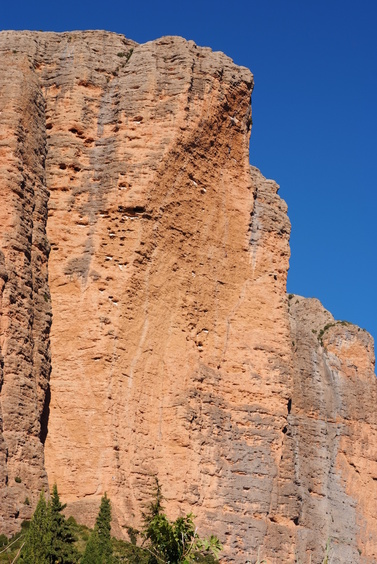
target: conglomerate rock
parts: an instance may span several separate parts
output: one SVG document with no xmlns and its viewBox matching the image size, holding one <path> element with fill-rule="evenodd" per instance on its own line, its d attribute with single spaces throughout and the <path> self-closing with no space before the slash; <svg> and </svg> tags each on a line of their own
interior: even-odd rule
<svg viewBox="0 0 377 564">
<path fill-rule="evenodd" d="M 64 33 L 0 32 L 0 189 L 2 194 L 0 245 L 0 532 L 11 533 L 31 514 L 41 488 L 57 482 L 62 498 L 77 519 L 92 524 L 104 491 L 112 499 L 115 534 L 122 535 L 127 526 L 140 524 L 140 514 L 158 476 L 170 516 L 193 510 L 202 535 L 214 531 L 224 543 L 224 561 L 239 563 L 264 558 L 270 563 L 322 562 L 328 544 L 333 563 L 371 563 L 377 561 L 377 431 L 373 340 L 366 332 L 348 324 L 336 323 L 317 301 L 286 295 L 290 224 L 276 184 L 249 165 L 252 74 L 223 55 L 178 38 L 167 37 L 141 45 L 113 33 L 96 31 Z"/>
</svg>

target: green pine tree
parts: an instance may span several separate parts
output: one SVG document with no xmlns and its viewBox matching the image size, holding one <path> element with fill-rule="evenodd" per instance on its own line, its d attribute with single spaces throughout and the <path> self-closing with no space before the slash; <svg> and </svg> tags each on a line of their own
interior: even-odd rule
<svg viewBox="0 0 377 564">
<path fill-rule="evenodd" d="M 58 493 L 57 486 L 58 485 L 54 484 L 51 499 L 48 506 L 50 514 L 50 531 L 51 535 L 50 554 L 50 562 L 53 564 L 75 564 L 78 560 L 79 556 L 74 544 L 76 539 L 69 524 L 62 513 L 67 504 L 61 504 Z"/>
<path fill-rule="evenodd" d="M 111 504 L 106 492 L 101 500 L 101 504 L 94 529 L 89 539 L 82 559 L 81 564 L 113 564 L 113 552 L 111 540 Z"/>
<path fill-rule="evenodd" d="M 49 554 L 51 541 L 50 522 L 50 513 L 43 490 L 40 495 L 40 498 L 29 527 L 21 553 L 20 562 L 27 564 L 50 564 Z"/>
<path fill-rule="evenodd" d="M 65 505 L 61 504 L 58 493 L 57 486 L 54 484 L 52 495 L 50 500 L 47 504 L 43 490 L 41 493 L 40 498 L 29 527 L 21 553 L 20 562 L 27 564 L 74 564 L 78 562 L 79 556 L 74 544 L 75 538 L 72 532 L 69 524 L 62 513 Z"/>
</svg>

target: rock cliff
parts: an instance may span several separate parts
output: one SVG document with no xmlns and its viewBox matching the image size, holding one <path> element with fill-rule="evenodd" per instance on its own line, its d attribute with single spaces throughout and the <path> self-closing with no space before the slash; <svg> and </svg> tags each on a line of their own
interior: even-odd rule
<svg viewBox="0 0 377 564">
<path fill-rule="evenodd" d="M 0 244 L 0 532 L 11 533 L 31 514 L 41 488 L 57 482 L 63 500 L 76 518 L 92 523 L 104 490 L 113 501 L 114 531 L 120 536 L 126 525 L 136 525 L 156 475 L 162 485 L 170 515 L 193 510 L 202 533 L 216 532 L 224 543 L 224 562 L 256 562 L 258 553 L 270 563 L 322 562 L 327 543 L 334 563 L 371 563 L 377 561 L 377 430 L 373 338 L 351 324 L 336 322 L 317 300 L 286 295 L 290 227 L 285 204 L 278 195 L 278 186 L 249 164 L 252 74 L 223 55 L 171 36 L 141 45 L 112 33 L 97 31 L 65 33 L 0 32 L 0 189 L 2 194 Z"/>
</svg>

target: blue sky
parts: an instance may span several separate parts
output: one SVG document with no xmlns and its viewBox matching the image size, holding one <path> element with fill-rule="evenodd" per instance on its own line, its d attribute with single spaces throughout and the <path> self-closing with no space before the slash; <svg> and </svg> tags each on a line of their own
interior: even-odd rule
<svg viewBox="0 0 377 564">
<path fill-rule="evenodd" d="M 349 320 L 367 329 L 377 339 L 377 253 L 377 32 L 377 2 L 373 0 L 317 0 L 313 2 L 298 0 L 182 1 L 161 0 L 140 2 L 68 0 L 62 3 L 21 0 L 3 3 L 0 18 L 1 29 L 28 29 L 61 31 L 79 29 L 105 29 L 121 33 L 141 43 L 165 35 L 179 35 L 228 54 L 237 63 L 251 68 L 255 78 L 255 89 L 253 95 L 253 125 L 249 159 L 265 176 L 275 179 L 281 186 L 280 195 L 287 201 L 292 225 L 291 249 L 292 253 L 288 284 L 288 292 L 318 297 L 336 318 Z"/>
</svg>

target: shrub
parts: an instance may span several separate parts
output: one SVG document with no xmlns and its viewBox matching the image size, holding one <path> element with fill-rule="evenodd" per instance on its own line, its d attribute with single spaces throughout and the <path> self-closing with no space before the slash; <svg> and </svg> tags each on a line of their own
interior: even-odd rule
<svg viewBox="0 0 377 564">
<path fill-rule="evenodd" d="M 177 563 L 188 564 L 199 561 L 205 562 L 214 561 L 213 557 L 217 558 L 222 548 L 222 546 L 218 538 L 212 535 L 208 538 L 200 538 L 194 523 L 194 515 L 190 513 L 183 517 L 179 517 L 174 521 L 170 521 L 163 511 L 162 502 L 163 499 L 160 484 L 156 478 L 156 485 L 155 500 L 150 504 L 148 512 L 143 515 L 144 523 L 142 534 L 145 540 L 145 545 L 152 557 L 149 563 L 156 564 L 159 562 L 163 562 L 167 564 L 172 562 Z M 206 559 L 210 556 L 210 560 Z"/>
<path fill-rule="evenodd" d="M 8 537 L 7 539 L 6 535 L 2 534 L 0 536 L 0 547 L 6 546 L 8 543 Z"/>
</svg>

